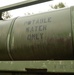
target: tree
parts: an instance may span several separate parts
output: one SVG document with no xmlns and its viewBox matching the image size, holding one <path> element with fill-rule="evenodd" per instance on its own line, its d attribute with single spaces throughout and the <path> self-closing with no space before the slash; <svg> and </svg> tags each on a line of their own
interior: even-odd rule
<svg viewBox="0 0 74 75">
<path fill-rule="evenodd" d="M 51 8 L 56 9 L 60 8 L 64 8 L 65 6 L 65 4 L 61 2 L 60 3 L 54 6 L 51 6 Z"/>
<path fill-rule="evenodd" d="M 7 19 L 11 18 L 11 16 L 9 12 L 7 11 L 6 11 L 2 13 L 2 17 L 3 19 Z"/>
</svg>

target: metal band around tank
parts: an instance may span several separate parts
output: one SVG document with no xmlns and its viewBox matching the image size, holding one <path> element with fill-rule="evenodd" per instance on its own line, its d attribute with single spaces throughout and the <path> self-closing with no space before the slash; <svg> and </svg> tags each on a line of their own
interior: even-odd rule
<svg viewBox="0 0 74 75">
<path fill-rule="evenodd" d="M 11 35 L 12 31 L 15 21 L 17 18 L 17 17 L 13 19 L 10 25 L 7 37 L 7 48 L 8 54 L 11 60 L 13 60 L 13 58 L 11 54 L 10 49 L 11 49 L 10 46 L 11 42 L 10 44 L 11 39 Z"/>
</svg>

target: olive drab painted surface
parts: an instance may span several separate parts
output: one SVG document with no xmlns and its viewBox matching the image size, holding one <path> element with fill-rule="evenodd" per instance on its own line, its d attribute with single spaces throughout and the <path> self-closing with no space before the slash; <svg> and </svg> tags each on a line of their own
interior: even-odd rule
<svg viewBox="0 0 74 75">
<path fill-rule="evenodd" d="M 0 23 L 0 60 L 4 60 L 5 59 L 9 60 L 10 59 L 7 47 L 7 38 L 10 26 L 10 25 L 12 21 L 13 20 L 7 21 L 5 21 L 1 20 Z"/>
<path fill-rule="evenodd" d="M 51 73 L 52 72 L 52 73 L 68 73 L 69 74 L 69 73 L 74 73 L 74 61 L 73 60 L 54 60 L 54 61 L 53 60 L 45 60 L 45 61 L 42 61 L 42 60 L 41 61 L 0 61 L 0 74 L 3 75 L 1 74 L 1 71 L 6 71 L 12 74 L 11 75 L 13 74 L 13 75 L 16 75 L 16 74 L 13 74 L 13 72 L 20 73 L 20 72 L 27 72 L 27 69 L 46 69 L 47 70 L 46 73 Z M 31 73 L 35 73 L 35 70 L 34 71 L 32 70 L 32 72 L 30 72 L 30 75 Z M 40 71 L 37 71 L 38 72 L 38 75 L 39 75 L 39 73 Z M 7 74 L 4 72 L 3 73 L 5 73 L 5 75 Z M 22 75 L 21 73 L 20 75 Z M 47 75 L 49 75 L 49 74 L 47 74 Z M 44 75 L 43 73 L 41 75 L 43 74 Z M 43 71 L 42 71 L 43 72 Z M 44 72 L 45 72 L 45 71 Z M 36 73 L 37 74 L 37 73 Z M 17 74 L 18 75 L 18 74 Z M 25 74 L 24 74 L 25 75 Z M 45 75 L 46 75 L 46 74 Z M 63 75 L 63 74 L 62 75 Z M 73 74 L 72 75 L 73 75 Z"/>
<path fill-rule="evenodd" d="M 62 9 L 48 12 L 43 13 L 30 16 L 17 18 L 12 20 L 6 21 L 0 21 L 0 42 L 1 40 L 0 45 L 0 60 L 30 60 L 48 60 L 53 59 L 51 60 L 60 59 L 73 59 L 73 38 L 72 23 L 71 8 L 64 8 L 66 9 Z M 4 28 L 4 32 L 3 30 Z M 2 51 L 2 55 L 1 53 Z"/>
</svg>

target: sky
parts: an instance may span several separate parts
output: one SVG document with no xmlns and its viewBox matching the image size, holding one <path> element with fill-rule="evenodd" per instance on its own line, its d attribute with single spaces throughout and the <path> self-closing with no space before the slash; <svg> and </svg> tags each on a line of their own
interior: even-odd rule
<svg viewBox="0 0 74 75">
<path fill-rule="evenodd" d="M 29 13 L 31 14 L 44 12 L 52 10 L 51 9 L 50 5 L 51 6 L 53 6 L 59 3 L 59 2 L 63 2 L 66 6 L 67 7 L 73 6 L 74 4 L 74 0 L 55 0 L 51 1 L 39 4 L 31 6 L 25 7 L 23 8 L 10 11 L 9 11 L 12 17 L 22 16 L 25 15 L 25 16 L 30 14 Z M 0 0 L 0 7 L 12 4 L 23 1 L 25 0 Z M 18 13 L 17 14 L 17 12 L 18 12 Z"/>
</svg>

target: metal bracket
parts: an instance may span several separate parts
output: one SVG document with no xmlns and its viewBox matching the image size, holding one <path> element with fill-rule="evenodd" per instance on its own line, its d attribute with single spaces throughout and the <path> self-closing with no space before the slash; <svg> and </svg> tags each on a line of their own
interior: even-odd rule
<svg viewBox="0 0 74 75">
<path fill-rule="evenodd" d="M 13 4 L 2 7 L 0 7 L 0 20 L 2 20 L 1 16 L 2 14 L 2 12 L 15 9 L 28 6 L 41 3 L 49 1 L 52 1 L 50 0 L 26 0 L 28 1 L 24 1 Z"/>
<path fill-rule="evenodd" d="M 46 73 L 47 71 L 47 69 L 42 69 L 30 68 L 25 68 L 27 72 L 34 73 Z"/>
<path fill-rule="evenodd" d="M 0 11 L 2 12 L 15 9 L 28 6 L 41 3 L 49 1 L 52 1 L 50 0 L 27 0 L 25 1 L 24 1 L 13 4 L 2 7 L 0 7 Z"/>
</svg>

